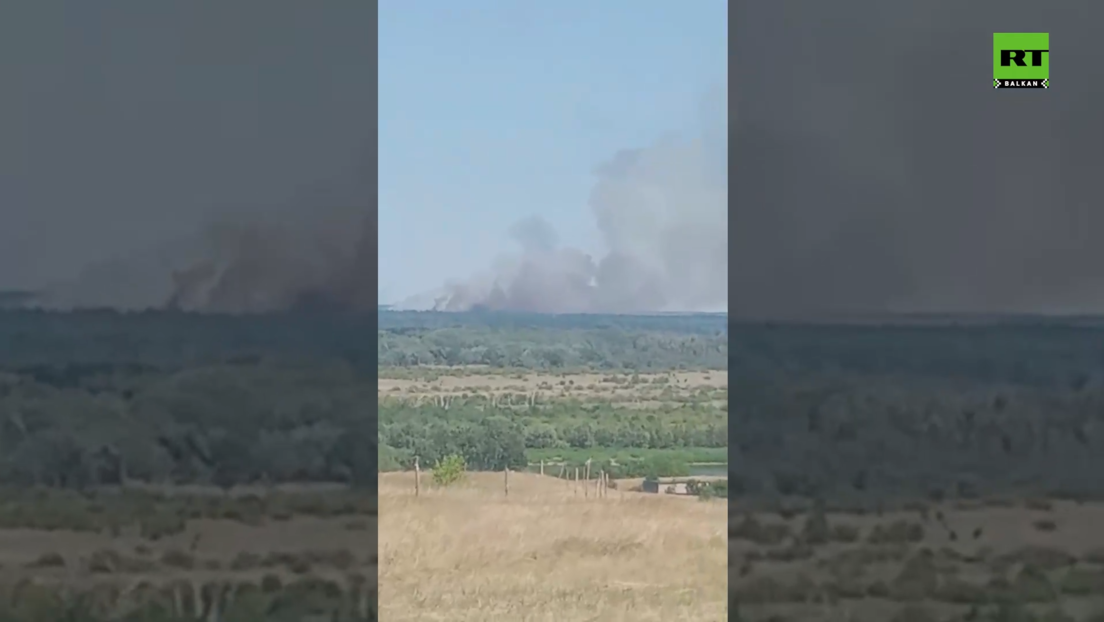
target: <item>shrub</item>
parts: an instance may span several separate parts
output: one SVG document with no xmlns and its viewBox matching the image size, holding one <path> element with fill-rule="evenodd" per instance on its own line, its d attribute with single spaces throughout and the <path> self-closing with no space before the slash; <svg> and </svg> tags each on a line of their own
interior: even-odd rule
<svg viewBox="0 0 1104 622">
<path fill-rule="evenodd" d="M 726 480 L 708 481 L 703 481 L 692 479 L 686 482 L 686 487 L 688 494 L 695 495 L 702 499 L 723 498 L 728 498 L 728 483 Z"/>
<path fill-rule="evenodd" d="M 436 462 L 432 471 L 433 483 L 438 486 L 450 486 L 460 481 L 464 478 L 466 471 L 466 464 L 463 457 L 456 454 L 452 454 Z"/>
</svg>

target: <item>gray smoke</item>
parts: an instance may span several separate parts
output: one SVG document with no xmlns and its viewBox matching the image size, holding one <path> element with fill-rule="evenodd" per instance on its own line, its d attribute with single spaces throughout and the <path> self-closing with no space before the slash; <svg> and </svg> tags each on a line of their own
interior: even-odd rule
<svg viewBox="0 0 1104 622">
<path fill-rule="evenodd" d="M 725 98 L 719 91 L 704 109 L 707 116 L 700 135 L 687 139 L 667 136 L 648 147 L 623 150 L 595 169 L 596 182 L 588 201 L 607 251 L 598 260 L 577 249 L 560 245 L 557 233 L 540 217 L 525 218 L 508 230 L 521 252 L 500 258 L 488 273 L 448 285 L 435 304 L 438 309 L 452 311 L 477 308 L 558 313 L 587 312 L 645 312 L 669 310 L 718 310 L 727 305 L 727 128 Z"/>
<path fill-rule="evenodd" d="M 362 311 L 375 310 L 377 226 L 368 183 L 369 175 L 360 169 L 355 179 L 333 180 L 326 185 L 303 193 L 285 205 L 272 205 L 249 216 L 221 218 L 191 234 L 159 244 L 155 248 L 114 257 L 87 266 L 76 278 L 45 288 L 33 302 L 35 306 L 60 309 L 102 307 L 130 310 L 161 308 L 220 313 L 264 313 L 307 307 L 323 307 Z"/>
<path fill-rule="evenodd" d="M 733 3 L 732 69 L 737 111 L 733 131 L 731 261 L 733 290 L 729 313 L 773 317 L 855 312 L 920 311 L 971 312 L 1104 312 L 1104 213 L 1097 181 L 1104 163 L 1104 66 L 1100 64 L 1094 28 L 1104 16 L 1104 4 L 1085 2 L 1043 3 L 1020 0 L 878 2 L 871 0 L 814 3 L 783 1 Z M 994 32 L 1049 32 L 1053 49 L 1050 90 L 993 90 L 991 40 Z"/>
<path fill-rule="evenodd" d="M 350 301 L 375 280 L 376 121 L 375 2 L 333 2 L 321 7 L 292 0 L 245 0 L 231 4 L 206 2 L 104 3 L 62 0 L 53 3 L 0 3 L 0 69 L 4 93 L 0 107 L 0 289 L 34 290 L 36 297 L 1 295 L 0 305 L 138 308 L 163 307 L 171 300 L 186 309 L 265 310 L 329 295 Z M 367 276 L 353 279 L 360 237 L 371 238 Z"/>
</svg>

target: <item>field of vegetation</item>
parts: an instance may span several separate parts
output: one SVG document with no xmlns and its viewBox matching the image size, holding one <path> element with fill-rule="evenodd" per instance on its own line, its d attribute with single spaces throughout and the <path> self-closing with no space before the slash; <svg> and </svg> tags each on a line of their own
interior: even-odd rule
<svg viewBox="0 0 1104 622">
<path fill-rule="evenodd" d="M 527 469 L 543 462 L 573 469 L 590 461 L 615 477 L 688 475 L 691 464 L 727 461 L 727 326 L 723 316 L 672 316 L 665 325 L 662 318 L 586 316 L 551 317 L 502 315 L 501 326 L 485 327 L 496 316 L 468 315 L 464 326 L 405 327 L 396 325 L 401 315 L 430 324 L 423 314 L 381 314 L 380 361 L 378 393 L 379 407 L 380 471 L 409 469 L 416 455 L 424 466 L 452 454 L 462 455 L 471 470 Z"/>
<path fill-rule="evenodd" d="M 233 319 L 173 313 L 147 314 L 6 312 L 0 322 L 0 619 L 187 619 L 216 601 L 228 620 L 299 620 L 309 613 L 354 620 L 373 606 L 377 567 L 377 472 L 381 470 L 385 561 L 378 562 L 386 619 L 435 619 L 450 602 L 458 619 L 515 619 L 533 603 L 552 619 L 557 601 L 580 620 L 589 606 L 615 619 L 719 620 L 720 559 L 728 557 L 733 610 L 744 620 L 1095 620 L 1104 612 L 1104 397 L 1104 334 L 1097 321 L 1045 321 L 1011 318 L 819 325 L 732 323 L 722 316 L 615 317 L 380 312 L 378 325 L 357 318 L 296 315 Z M 587 466 L 613 478 L 608 497 L 582 496 L 563 478 Z M 728 555 L 716 553 L 712 520 L 729 496 Z M 467 469 L 454 484 L 433 483 L 437 461 Z M 655 573 L 660 560 L 677 560 L 693 584 Z M 496 484 L 507 467 L 515 484 L 508 497 Z M 416 456 L 424 472 L 416 498 L 411 469 Z M 432 572 L 464 580 L 452 592 Z M 548 584 L 533 602 L 519 594 Z M 704 474 L 728 471 L 723 484 Z"/>
<path fill-rule="evenodd" d="M 947 621 L 952 620 L 1104 620 L 1104 570 L 1098 526 L 1104 509 L 1104 333 L 1095 322 L 995 318 L 966 322 L 946 318 L 928 322 L 837 325 L 732 325 L 729 368 L 731 403 L 730 560 L 733 609 L 745 620 Z"/>
<path fill-rule="evenodd" d="M 363 356 L 302 332 L 312 321 L 301 317 L 221 318 L 171 313 L 121 314 L 105 312 L 59 313 L 0 312 L 0 620 L 7 622 L 224 620 L 236 622 L 376 619 L 377 534 L 375 379 Z"/>
<path fill-rule="evenodd" d="M 727 441 L 724 368 L 727 349 L 724 317 L 670 318 L 553 317 L 526 315 L 380 313 L 378 325 L 364 317 L 300 314 L 233 317 L 166 312 L 150 313 L 6 311 L 0 314 L 0 600 L 0 620 L 170 620 L 220 617 L 225 620 L 374 619 L 377 563 L 377 471 L 409 468 L 415 455 L 427 469 L 440 459 L 460 458 L 469 470 L 539 470 L 542 463 L 563 472 L 590 459 L 595 471 L 617 478 L 680 474 L 694 461 L 718 461 Z M 649 588 L 610 585 L 608 595 L 616 600 Z M 716 612 L 724 598 L 714 589 L 710 602 L 693 604 Z M 491 611 L 477 608 L 464 614 L 476 620 Z"/>
<path fill-rule="evenodd" d="M 727 325 L 723 316 L 646 317 L 467 315 L 463 325 L 438 325 L 433 314 L 381 314 L 379 385 L 380 553 L 380 606 L 383 619 L 496 621 L 671 620 L 719 621 L 725 618 L 727 585 L 724 500 L 695 501 L 692 494 L 674 495 L 642 492 L 643 479 L 665 480 L 659 493 L 676 490 L 670 478 L 690 479 L 698 465 L 726 468 L 728 435 Z M 458 482 L 443 485 L 431 468 L 459 458 L 468 471 Z M 678 489 L 705 497 L 723 497 L 724 488 L 711 482 Z M 415 497 L 413 467 L 416 458 L 423 469 L 421 493 Z M 611 477 L 612 487 L 599 496 L 598 474 Z M 512 470 L 508 495 L 503 477 L 506 469 Z"/>
<path fill-rule="evenodd" d="M 727 588 L 725 535 L 726 509 L 723 501 L 700 502 L 685 497 L 610 490 L 606 498 L 587 497 L 566 482 L 530 473 L 512 474 L 509 495 L 504 496 L 502 474 L 469 473 L 464 481 L 445 487 L 427 487 L 415 498 L 409 473 L 383 473 L 380 482 L 380 618 L 397 622 L 444 620 L 463 622 L 578 622 L 596 620 L 618 622 L 725 621 Z"/>
</svg>

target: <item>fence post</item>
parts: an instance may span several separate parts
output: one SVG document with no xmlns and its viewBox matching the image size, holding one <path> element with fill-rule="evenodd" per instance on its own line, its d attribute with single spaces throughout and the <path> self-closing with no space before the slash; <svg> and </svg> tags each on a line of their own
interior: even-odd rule
<svg viewBox="0 0 1104 622">
<path fill-rule="evenodd" d="M 415 483 L 415 495 L 416 497 L 420 495 L 420 469 L 419 458 L 415 455 L 414 461 Z"/>
<path fill-rule="evenodd" d="M 507 497 L 509 493 L 509 474 L 510 470 L 507 466 L 504 471 L 504 493 Z"/>
<path fill-rule="evenodd" d="M 540 475 L 543 476 L 544 476 L 545 473 L 544 468 L 544 462 L 542 459 L 540 462 Z"/>
<path fill-rule="evenodd" d="M 574 480 L 575 484 L 573 488 L 573 492 L 575 496 L 577 496 L 579 483 L 579 468 L 575 466 L 574 473 Z"/>
<path fill-rule="evenodd" d="M 586 499 L 589 495 L 590 469 L 591 465 L 591 460 L 589 457 L 585 464 L 585 471 L 584 496 Z"/>
</svg>

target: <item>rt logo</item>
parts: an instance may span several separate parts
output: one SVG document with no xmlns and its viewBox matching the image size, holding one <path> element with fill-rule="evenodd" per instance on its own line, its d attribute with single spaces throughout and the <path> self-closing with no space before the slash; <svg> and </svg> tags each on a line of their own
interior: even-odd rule
<svg viewBox="0 0 1104 622">
<path fill-rule="evenodd" d="M 993 55 L 994 63 L 993 88 L 1049 88 L 1049 33 L 994 33 L 993 38 Z"/>
</svg>

